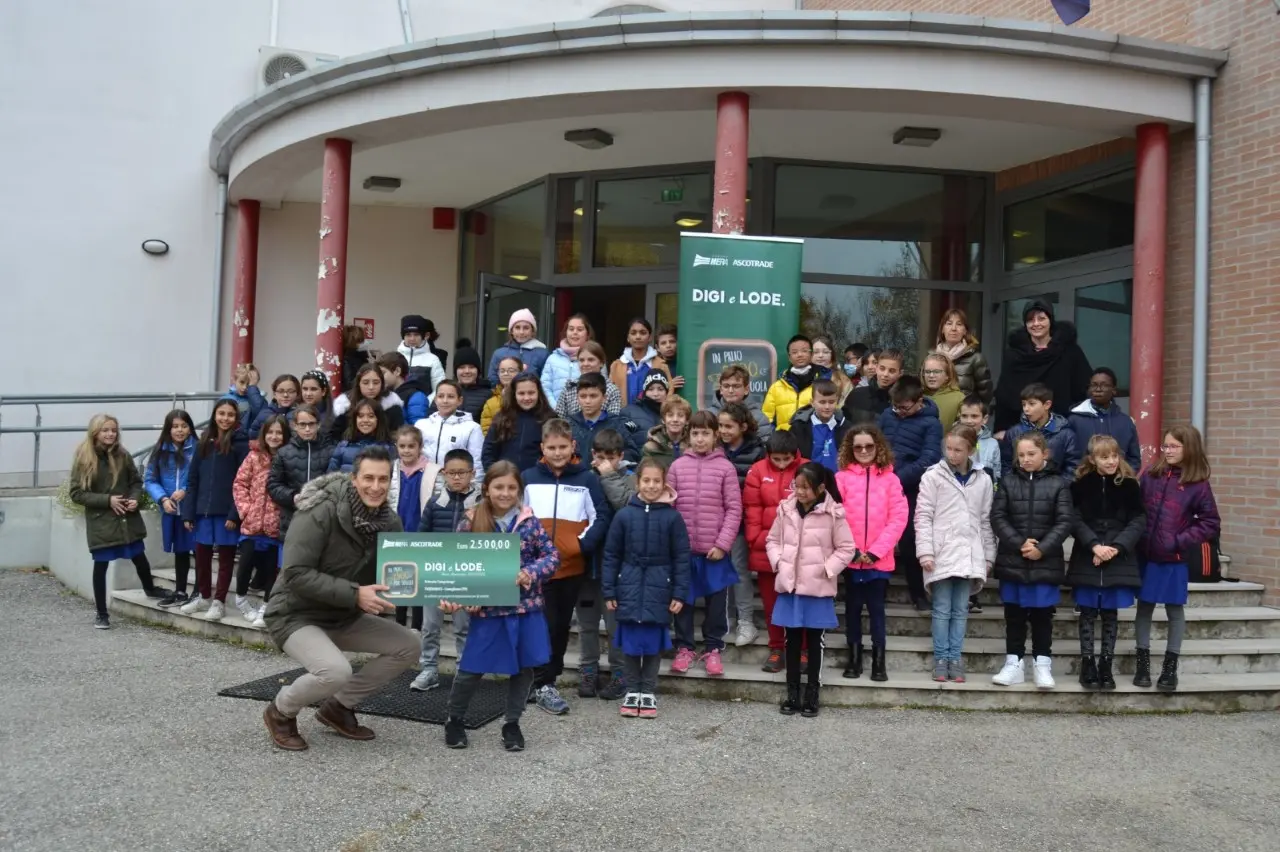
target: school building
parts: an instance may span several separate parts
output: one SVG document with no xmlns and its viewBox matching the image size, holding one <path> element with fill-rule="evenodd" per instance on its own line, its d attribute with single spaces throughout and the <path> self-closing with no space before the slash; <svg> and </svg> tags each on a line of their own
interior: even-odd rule
<svg viewBox="0 0 1280 852">
<path fill-rule="evenodd" d="M 232 364 L 252 360 L 269 377 L 335 363 L 342 322 L 369 325 L 376 349 L 396 346 L 400 315 L 419 312 L 434 320 L 446 350 L 464 335 L 487 353 L 504 338 L 508 314 L 527 306 L 539 317 L 539 338 L 553 345 L 567 313 L 586 311 L 610 353 L 621 351 L 630 316 L 675 323 L 681 230 L 805 237 L 803 329 L 849 342 L 929 348 L 942 310 L 963 306 L 997 371 L 1004 338 L 1029 298 L 1050 300 L 1059 318 L 1075 321 L 1091 363 L 1115 368 L 1148 450 L 1159 441 L 1159 424 L 1191 420 L 1206 429 L 1225 523 L 1223 545 L 1245 577 L 1280 586 L 1280 422 L 1258 409 L 1280 380 L 1269 333 L 1280 293 L 1280 17 L 1275 0 L 1154 0 L 1100 3 L 1078 26 L 1062 26 L 1048 0 L 693 0 L 620 5 L 604 0 L 365 0 L 238 0 L 178 4 L 156 0 L 77 7 L 21 0 L 0 8 L 4 169 L 0 233 L 6 264 L 1 394 L 202 390 L 226 385 Z M 16 470 L 28 457 L 1 442 L 0 469 Z"/>
</svg>

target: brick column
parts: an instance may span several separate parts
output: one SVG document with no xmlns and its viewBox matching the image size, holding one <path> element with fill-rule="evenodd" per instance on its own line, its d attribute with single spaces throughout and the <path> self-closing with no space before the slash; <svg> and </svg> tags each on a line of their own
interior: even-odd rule
<svg viewBox="0 0 1280 852">
<path fill-rule="evenodd" d="M 1169 167 L 1169 130 L 1165 123 L 1148 123 L 1137 127 L 1132 337 L 1131 342 L 1131 414 L 1137 426 L 1144 466 L 1156 456 L 1162 436 L 1163 418 L 1164 328 Z"/>
<path fill-rule="evenodd" d="M 344 319 L 352 145 L 351 141 L 343 139 L 326 139 L 323 158 L 317 302 L 316 342 L 315 346 L 316 364 L 329 378 L 331 390 L 335 396 L 343 390 L 341 362 Z"/>
</svg>

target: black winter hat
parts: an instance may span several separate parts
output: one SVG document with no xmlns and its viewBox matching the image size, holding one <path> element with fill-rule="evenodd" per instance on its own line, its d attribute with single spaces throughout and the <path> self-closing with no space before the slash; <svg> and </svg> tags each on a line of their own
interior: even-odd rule
<svg viewBox="0 0 1280 852">
<path fill-rule="evenodd" d="M 644 379 L 642 391 L 647 391 L 653 384 L 660 384 L 669 390 L 670 386 L 670 382 L 664 373 L 657 371 L 652 371 Z"/>
<path fill-rule="evenodd" d="M 434 334 L 436 330 L 432 321 L 420 315 L 405 315 L 401 321 L 401 336 L 410 331 L 415 331 L 420 333 L 425 337 L 431 334 Z"/>
<path fill-rule="evenodd" d="M 454 354 L 455 371 L 462 366 L 471 366 L 482 370 L 481 357 L 477 350 L 469 346 L 458 348 Z"/>
<path fill-rule="evenodd" d="M 1032 313 L 1037 312 L 1043 312 L 1048 316 L 1051 326 L 1055 320 L 1054 312 L 1050 304 L 1040 299 L 1036 299 L 1028 303 L 1024 308 L 1022 314 L 1022 319 L 1024 327 Z"/>
</svg>

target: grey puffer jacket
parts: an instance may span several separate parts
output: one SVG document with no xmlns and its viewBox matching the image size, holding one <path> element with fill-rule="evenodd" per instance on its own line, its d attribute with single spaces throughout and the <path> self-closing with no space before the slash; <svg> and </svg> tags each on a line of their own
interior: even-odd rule
<svg viewBox="0 0 1280 852">
<path fill-rule="evenodd" d="M 960 387 L 966 395 L 976 394 L 990 405 L 994 397 L 994 383 L 989 363 L 983 354 L 975 347 L 970 346 L 953 361 Z"/>
<path fill-rule="evenodd" d="M 335 473 L 312 481 L 303 488 L 297 511 L 284 542 L 283 563 L 280 579 L 271 596 L 264 619 L 272 640 L 282 649 L 289 637 L 301 627 L 316 626 L 326 630 L 339 630 L 355 622 L 362 613 L 358 605 L 358 588 L 374 582 L 376 574 L 376 543 L 365 540 L 355 529 L 348 491 L 354 488 L 347 474 Z M 384 532 L 402 532 L 402 526 L 393 508 L 383 505 L 378 526 Z"/>
<path fill-rule="evenodd" d="M 991 525 L 999 543 L 995 563 L 995 576 L 1002 581 L 1062 584 L 1065 578 L 1064 542 L 1073 530 L 1076 518 L 1069 483 L 1062 478 L 1051 460 L 1042 470 L 1031 473 L 1016 468 L 1003 476 L 994 497 L 991 513 Z M 1043 558 L 1031 561 L 1021 555 L 1021 547 L 1028 538 L 1036 539 Z"/>
</svg>

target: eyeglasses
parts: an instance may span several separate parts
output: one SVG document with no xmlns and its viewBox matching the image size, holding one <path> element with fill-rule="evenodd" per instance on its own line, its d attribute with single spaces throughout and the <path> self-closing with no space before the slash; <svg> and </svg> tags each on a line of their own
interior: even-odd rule
<svg viewBox="0 0 1280 852">
<path fill-rule="evenodd" d="M 318 426 L 317 421 L 295 421 L 294 424 L 295 428 L 300 430 L 314 428 Z"/>
<path fill-rule="evenodd" d="M 473 471 L 469 470 L 464 470 L 450 471 L 446 470 L 443 474 L 447 477 L 454 478 L 461 478 L 473 474 Z"/>
<path fill-rule="evenodd" d="M 892 409 L 896 414 L 903 415 L 910 414 L 915 410 L 917 403 L 913 402 L 902 405 L 894 405 Z"/>
<path fill-rule="evenodd" d="M 521 370 L 514 368 L 501 368 L 497 371 L 499 375 L 517 375 Z"/>
<path fill-rule="evenodd" d="M 942 369 L 927 369 L 923 371 L 923 375 L 926 376 L 936 377 L 946 375 L 946 371 Z"/>
<path fill-rule="evenodd" d="M 1180 445 L 1163 445 L 1159 448 L 1163 451 L 1167 452 L 1178 451 L 1184 448 Z"/>
<path fill-rule="evenodd" d="M 858 453 L 874 451 L 876 447 L 874 443 L 855 443 L 853 446 L 854 452 Z"/>
</svg>

